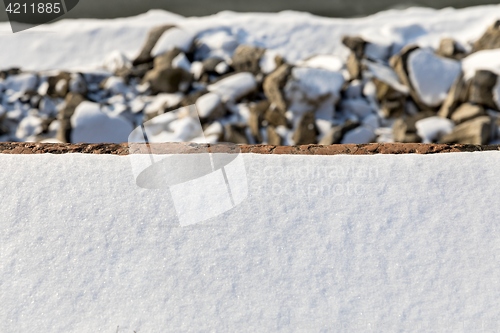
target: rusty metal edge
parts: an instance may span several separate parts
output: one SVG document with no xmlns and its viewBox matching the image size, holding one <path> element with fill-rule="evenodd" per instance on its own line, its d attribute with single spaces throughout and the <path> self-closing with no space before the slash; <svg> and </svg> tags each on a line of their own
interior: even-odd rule
<svg viewBox="0 0 500 333">
<path fill-rule="evenodd" d="M 5 154 L 66 154 L 71 153 L 94 154 L 103 154 L 124 156 L 132 154 L 184 154 L 208 152 L 221 153 L 241 153 L 292 155 L 363 155 L 386 154 L 433 154 L 442 153 L 465 152 L 499 151 L 500 145 L 482 145 L 448 144 L 390 143 L 355 144 L 342 144 L 326 146 L 316 145 L 288 146 L 259 145 L 201 144 L 188 143 L 134 144 L 130 147 L 128 143 L 118 144 L 81 144 L 5 142 L 0 142 L 0 153 Z"/>
</svg>

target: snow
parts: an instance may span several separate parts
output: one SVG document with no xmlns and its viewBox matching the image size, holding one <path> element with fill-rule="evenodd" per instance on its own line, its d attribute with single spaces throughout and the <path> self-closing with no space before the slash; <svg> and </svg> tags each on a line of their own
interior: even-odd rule
<svg viewBox="0 0 500 333">
<path fill-rule="evenodd" d="M 204 95 L 199 98 L 198 99 L 195 104 L 198 111 L 200 117 L 202 118 L 206 118 L 210 116 L 213 112 L 213 111 L 222 106 L 221 98 L 218 94 L 214 93 L 209 93 Z"/>
<path fill-rule="evenodd" d="M 241 72 L 222 79 L 208 86 L 207 89 L 211 92 L 217 93 L 221 97 L 224 102 L 232 101 L 236 101 L 241 98 L 253 91 L 257 88 L 257 83 L 255 78 L 253 74 L 245 72 Z"/>
<path fill-rule="evenodd" d="M 500 49 L 494 49 L 492 50 L 484 50 L 473 53 L 464 59 L 462 61 L 462 71 L 463 69 L 465 79 L 469 79 L 472 78 L 477 70 L 488 70 L 500 76 Z"/>
<path fill-rule="evenodd" d="M 416 122 L 417 133 L 422 139 L 423 143 L 431 143 L 435 141 L 444 135 L 448 134 L 452 132 L 454 127 L 454 123 L 449 119 L 436 116 L 422 119 Z"/>
<path fill-rule="evenodd" d="M 376 138 L 374 128 L 367 126 L 363 125 L 356 128 L 346 133 L 342 140 L 342 144 L 350 143 L 351 144 L 364 144 L 374 142 L 375 138 Z"/>
<path fill-rule="evenodd" d="M 212 331 L 348 331 L 353 332 L 494 331 L 498 328 L 499 268 L 496 259 L 500 254 L 497 220 L 500 210 L 494 203 L 498 197 L 500 156 L 497 152 L 452 154 L 391 156 L 278 156 L 243 155 L 249 185 L 247 198 L 233 209 L 204 223 L 180 228 L 173 197 L 167 190 L 148 190 L 137 187 L 130 170 L 130 157 L 76 155 L 0 156 L 3 171 L 0 175 L 2 198 L 0 242 L 0 303 L 0 332 L 117 332 Z"/>
<path fill-rule="evenodd" d="M 76 108 L 71 120 L 72 129 L 71 136 L 71 142 L 78 143 L 119 143 L 126 142 L 129 135 L 133 128 L 131 123 L 119 115 L 109 114 L 102 111 L 100 105 L 96 103 L 84 101 Z"/>
<path fill-rule="evenodd" d="M 159 39 L 154 47 L 151 52 L 151 56 L 155 57 L 162 54 L 172 50 L 176 48 L 184 52 L 188 52 L 190 49 L 194 39 L 195 35 L 191 32 L 178 28 L 171 28 L 164 32 Z"/>
<path fill-rule="evenodd" d="M 365 18 L 343 19 L 318 17 L 305 13 L 286 11 L 277 14 L 265 13 L 246 13 L 224 12 L 210 16 L 185 18 L 165 11 L 155 10 L 134 17 L 110 20 L 94 20 L 90 19 L 64 20 L 34 28 L 24 32 L 12 34 L 8 22 L 0 23 L 0 31 L 5 33 L 0 35 L 0 45 L 10 45 L 0 53 L 0 62 L 4 68 L 19 66 L 25 69 L 63 69 L 94 68 L 101 65 L 106 56 L 115 51 L 123 52 L 129 59 L 136 56 L 142 46 L 150 28 L 165 24 L 174 24 L 184 31 L 202 36 L 202 42 L 216 48 L 213 55 L 218 55 L 224 58 L 230 56 L 238 44 L 249 44 L 266 48 L 276 52 L 292 63 L 320 54 L 336 55 L 345 60 L 349 52 L 341 43 L 342 36 L 356 33 L 376 46 L 393 45 L 389 52 L 393 53 L 405 45 L 412 43 L 425 47 L 437 48 L 442 37 L 451 37 L 463 45 L 480 37 L 483 33 L 499 16 L 500 4 L 459 9 L 447 8 L 440 10 L 420 8 L 411 8 L 403 10 L 388 10 Z"/>
<path fill-rule="evenodd" d="M 443 58 L 436 55 L 430 49 L 418 49 L 410 53 L 408 60 L 408 66 L 409 76 L 412 84 L 420 98 L 426 105 L 433 106 L 439 106 L 443 102 L 447 95 L 450 88 L 457 78 L 461 71 L 461 67 L 460 62 L 450 59 Z"/>
</svg>

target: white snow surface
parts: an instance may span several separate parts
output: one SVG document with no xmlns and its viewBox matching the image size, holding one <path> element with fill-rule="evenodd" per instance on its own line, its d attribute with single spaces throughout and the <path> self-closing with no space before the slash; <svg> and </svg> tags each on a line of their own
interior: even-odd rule
<svg viewBox="0 0 500 333">
<path fill-rule="evenodd" d="M 500 295 L 500 236 L 497 223 L 500 209 L 496 203 L 500 184 L 500 154 L 495 152 L 432 155 L 308 156 L 244 155 L 249 188 L 248 197 L 232 210 L 205 222 L 186 227 L 179 226 L 171 194 L 166 190 L 147 190 L 137 187 L 131 171 L 130 157 L 79 155 L 0 155 L 2 166 L 0 181 L 3 201 L 0 213 L 0 332 L 163 332 L 222 331 L 287 332 L 291 331 L 386 332 L 466 332 L 495 331 L 500 321 L 498 302 Z"/>
<path fill-rule="evenodd" d="M 414 43 L 424 47 L 429 46 L 437 48 L 442 37 L 451 37 L 463 45 L 480 37 L 483 33 L 500 15 L 500 4 L 459 9 L 448 8 L 440 10 L 420 8 L 411 8 L 403 10 L 388 10 L 365 18 L 343 19 L 318 17 L 307 13 L 288 11 L 275 14 L 271 13 L 238 13 L 226 11 L 212 16 L 187 18 L 161 10 L 152 10 L 147 13 L 133 17 L 107 20 L 83 19 L 68 19 L 37 27 L 20 33 L 12 34 L 9 23 L 0 23 L 0 45 L 9 45 L 0 52 L 0 62 L 4 68 L 19 66 L 24 69 L 71 69 L 94 68 L 101 65 L 103 60 L 112 52 L 118 51 L 131 58 L 138 54 L 150 29 L 161 24 L 176 24 L 184 31 L 195 34 L 225 34 L 224 49 L 230 53 L 238 43 L 260 46 L 277 52 L 291 62 L 299 61 L 318 54 L 331 54 L 346 58 L 348 51 L 341 43 L 342 36 L 356 34 L 375 44 L 376 49 L 393 44 L 396 50 L 407 44 Z M 221 44 L 218 36 L 211 44 Z"/>
<path fill-rule="evenodd" d="M 408 60 L 408 69 L 411 82 L 420 98 L 426 105 L 433 106 L 439 106 L 445 99 L 451 86 L 461 72 L 461 65 L 458 61 L 437 56 L 429 49 L 418 49 L 410 53 Z"/>
<path fill-rule="evenodd" d="M 417 133 L 422 139 L 423 143 L 431 143 L 439 138 L 444 135 L 448 134 L 452 132 L 455 125 L 450 119 L 445 118 L 437 116 L 422 119 L 416 122 L 415 125 L 417 129 Z"/>
</svg>

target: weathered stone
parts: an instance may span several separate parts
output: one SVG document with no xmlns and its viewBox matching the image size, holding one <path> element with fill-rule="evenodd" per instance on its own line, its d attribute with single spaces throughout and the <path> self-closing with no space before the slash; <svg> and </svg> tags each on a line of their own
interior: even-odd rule
<svg viewBox="0 0 500 333">
<path fill-rule="evenodd" d="M 47 80 L 48 84 L 47 95 L 54 97 L 60 97 L 64 98 L 69 90 L 69 83 L 71 79 L 71 74 L 67 72 L 61 72 L 54 76 L 50 76 Z"/>
<path fill-rule="evenodd" d="M 498 20 L 486 30 L 482 37 L 481 37 L 474 43 L 472 51 L 473 52 L 484 50 L 500 48 L 500 20 Z"/>
<path fill-rule="evenodd" d="M 416 122 L 423 119 L 430 117 L 435 116 L 435 113 L 430 111 L 423 111 L 425 112 L 420 112 L 414 115 L 408 116 L 404 116 L 396 120 L 393 125 L 393 137 L 396 142 L 410 143 L 411 142 L 421 142 L 421 138 L 419 138 L 417 134 Z"/>
<path fill-rule="evenodd" d="M 456 41 L 455 41 L 451 38 L 443 38 L 440 43 L 437 53 L 440 56 L 457 60 L 460 60 L 465 57 L 466 53 L 457 43 Z"/>
<path fill-rule="evenodd" d="M 442 137 L 439 143 L 447 143 L 470 144 L 486 144 L 489 142 L 491 133 L 491 120 L 489 116 L 481 116 L 463 123 L 462 123 L 454 128 L 453 132 L 449 134 Z"/>
<path fill-rule="evenodd" d="M 0 71 L 0 79 L 5 79 L 9 76 L 13 75 L 17 75 L 21 73 L 22 72 L 20 68 L 14 67 L 9 69 Z"/>
<path fill-rule="evenodd" d="M 272 73 L 265 78 L 263 85 L 264 92 L 269 101 L 277 107 L 281 112 L 286 112 L 287 108 L 287 105 L 283 91 L 282 91 L 291 73 L 291 65 L 284 64 L 279 67 Z"/>
<path fill-rule="evenodd" d="M 494 101 L 493 89 L 496 84 L 498 80 L 498 76 L 494 73 L 486 70 L 477 70 L 472 80 L 470 86 L 469 101 L 472 103 L 480 104 L 489 108 L 497 110 L 499 108 Z"/>
<path fill-rule="evenodd" d="M 486 115 L 484 108 L 478 105 L 474 105 L 469 103 L 466 103 L 459 106 L 452 115 L 451 118 L 456 124 L 459 124 L 468 121 L 477 117 Z"/>
<path fill-rule="evenodd" d="M 376 88 L 376 97 L 379 102 L 382 113 L 383 116 L 387 118 L 392 117 L 400 117 L 405 113 L 406 95 L 390 86 L 390 85 L 374 77 L 373 82 Z"/>
<path fill-rule="evenodd" d="M 308 144 L 317 143 L 317 137 L 318 133 L 315 124 L 315 118 L 313 112 L 308 112 L 302 116 L 294 133 L 292 138 L 296 145 Z"/>
<path fill-rule="evenodd" d="M 274 126 L 268 126 L 267 129 L 268 144 L 277 146 L 282 144 L 282 139 L 276 131 L 276 130 Z"/>
<path fill-rule="evenodd" d="M 360 59 L 356 57 L 356 55 L 352 52 L 351 52 L 348 57 L 346 64 L 347 69 L 349 73 L 351 79 L 360 79 L 362 71 Z"/>
<path fill-rule="evenodd" d="M 422 102 L 419 97 L 411 83 L 408 70 L 407 63 L 408 58 L 412 52 L 419 49 L 419 47 L 415 45 L 408 45 L 402 49 L 399 53 L 393 56 L 389 61 L 391 66 L 395 71 L 401 83 L 410 89 L 410 95 L 420 110 L 429 110 L 429 107 Z"/>
<path fill-rule="evenodd" d="M 466 102 L 468 98 L 470 82 L 464 82 L 463 74 L 458 77 L 448 93 L 448 94 L 439 111 L 438 110 L 438 115 L 445 118 L 450 118 L 453 113 L 459 105 Z"/>
<path fill-rule="evenodd" d="M 84 96 L 69 92 L 65 99 L 65 108 L 61 109 L 57 117 L 59 121 L 59 126 L 57 134 L 57 139 L 61 142 L 65 143 L 70 142 L 71 138 L 71 118 L 73 115 L 77 106 L 85 100 Z"/>
<path fill-rule="evenodd" d="M 176 48 L 173 49 L 158 56 L 154 58 L 154 69 L 158 69 L 156 70 L 167 68 L 171 68 L 173 59 L 177 57 L 182 51 Z"/>
<path fill-rule="evenodd" d="M 182 106 L 187 106 L 195 104 L 198 99 L 202 96 L 208 93 L 209 92 L 205 89 L 201 89 L 190 93 L 185 96 L 182 100 L 180 104 Z"/>
<path fill-rule="evenodd" d="M 327 145 L 336 144 L 340 143 L 341 140 L 343 135 L 342 133 L 343 127 L 341 126 L 335 126 L 330 129 L 328 133 L 322 137 L 318 144 L 321 145 Z"/>
<path fill-rule="evenodd" d="M 232 60 L 232 67 L 238 72 L 250 72 L 255 75 L 260 73 L 260 65 L 259 63 L 265 51 L 265 49 L 252 46 L 248 45 L 240 45 L 235 51 Z"/>
<path fill-rule="evenodd" d="M 223 62 L 223 59 L 218 57 L 212 57 L 205 59 L 202 64 L 203 64 L 203 72 L 206 73 L 213 74 L 217 73 L 216 70 L 217 65 L 218 65 Z"/>
<path fill-rule="evenodd" d="M 180 91 L 186 91 L 189 87 L 192 81 L 192 75 L 184 70 L 180 68 L 161 68 L 159 69 L 155 68 L 147 73 L 146 74 L 143 79 L 143 83 L 148 82 L 150 86 L 153 93 L 157 93 L 161 92 L 172 93 Z"/>
<path fill-rule="evenodd" d="M 238 127 L 234 125 L 233 125 L 228 124 L 224 126 L 224 141 L 227 142 L 238 144 L 248 144 L 248 141 L 244 132 L 244 128 Z"/>
<path fill-rule="evenodd" d="M 262 142 L 262 137 L 260 131 L 261 124 L 263 119 L 263 116 L 270 106 L 270 103 L 267 101 L 262 101 L 250 104 L 250 114 L 249 121 L 248 125 L 252 134 L 257 142 Z"/>
<path fill-rule="evenodd" d="M 139 54 L 133 61 L 134 66 L 152 61 L 151 52 L 154 47 L 164 32 L 175 26 L 171 25 L 162 25 L 151 29 L 141 50 Z"/>
<path fill-rule="evenodd" d="M 363 58 L 364 54 L 364 50 L 366 45 L 366 41 L 364 41 L 361 37 L 357 36 L 344 36 L 342 39 L 342 43 L 347 47 L 353 52 L 357 59 L 359 59 Z"/>
<path fill-rule="evenodd" d="M 268 107 L 264 115 L 264 120 L 265 120 L 271 125 L 275 127 L 280 126 L 286 126 L 287 124 L 287 120 L 284 112 L 275 107 L 274 108 L 270 107 Z"/>
</svg>

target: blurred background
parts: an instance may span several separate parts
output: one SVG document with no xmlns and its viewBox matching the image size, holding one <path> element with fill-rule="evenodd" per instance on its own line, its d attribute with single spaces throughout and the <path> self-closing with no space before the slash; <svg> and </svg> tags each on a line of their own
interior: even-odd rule
<svg viewBox="0 0 500 333">
<path fill-rule="evenodd" d="M 78 6 L 64 17 L 71 18 L 112 18 L 136 15 L 152 9 L 164 9 L 185 16 L 203 16 L 217 13 L 226 10 L 245 12 L 276 12 L 286 10 L 306 11 L 317 15 L 331 17 L 352 17 L 369 15 L 379 11 L 394 8 L 403 8 L 415 6 L 438 8 L 450 7 L 461 8 L 471 6 L 489 4 L 497 4 L 499 0 L 416 0 L 410 1 L 388 0 L 294 0 L 254 0 L 250 1 L 245 0 L 137 0 L 80 0 Z M 7 21 L 6 12 L 2 10 L 0 16 L 1 21 Z"/>
</svg>

